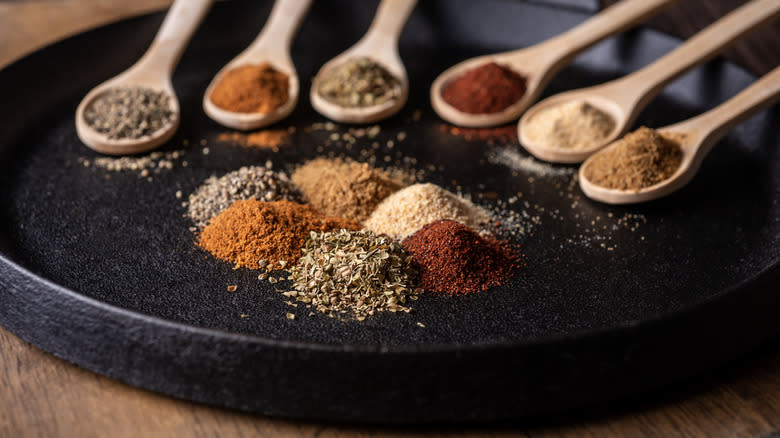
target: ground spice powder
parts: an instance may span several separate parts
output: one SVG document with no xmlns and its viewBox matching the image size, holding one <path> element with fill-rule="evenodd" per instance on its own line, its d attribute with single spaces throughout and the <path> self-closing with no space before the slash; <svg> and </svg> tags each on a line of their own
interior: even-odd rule
<svg viewBox="0 0 780 438">
<path fill-rule="evenodd" d="M 228 71 L 224 74 L 211 93 L 210 98 L 213 103 L 224 110 L 241 113 L 257 113 L 264 114 L 271 113 L 286 102 L 289 98 L 289 79 L 287 75 L 277 70 L 267 62 L 257 65 L 244 65 Z"/>
<path fill-rule="evenodd" d="M 622 139 L 617 141 L 615 146 L 594 155 L 592 159 L 587 162 L 583 170 L 585 177 L 592 183 L 603 187 L 622 190 L 637 190 L 654 185 L 672 176 L 679 168 L 682 158 L 682 152 L 678 144 L 673 138 L 665 137 L 651 128 L 642 127 L 637 130 L 628 134 Z"/>
<path fill-rule="evenodd" d="M 460 197 L 434 184 L 428 183 L 419 183 L 407 187 L 391 195 L 379 204 L 364 224 L 369 229 L 377 233 L 385 234 L 398 239 L 402 239 L 417 231 L 425 225 L 438 220 L 445 219 L 453 220 L 474 228 L 478 228 L 488 223 L 490 218 L 485 210 L 466 199 Z"/>
<path fill-rule="evenodd" d="M 402 247 L 411 254 L 415 265 L 419 271 L 422 287 L 427 291 L 457 295 L 484 291 L 492 287 L 501 285 L 511 277 L 513 271 L 518 264 L 518 255 L 501 242 L 490 238 L 484 238 L 469 228 L 457 222 L 449 220 L 440 220 L 427 225 L 411 236 L 402 241 Z"/>
<path fill-rule="evenodd" d="M 572 101 L 542 109 L 527 123 L 525 134 L 532 141 L 547 148 L 577 150 L 589 149 L 601 145 L 614 129 L 615 123 L 612 117 L 584 101 L 575 100 Z"/>
<path fill-rule="evenodd" d="M 502 111 L 522 98 L 526 90 L 526 79 L 511 68 L 490 62 L 466 72 L 445 85 L 442 91 L 442 98 L 452 106 L 462 112 L 474 114 L 493 113 Z"/>
<path fill-rule="evenodd" d="M 346 218 L 357 221 L 364 221 L 383 199 L 401 188 L 404 184 L 398 179 L 394 178 L 387 172 L 372 167 L 368 164 L 337 158 L 316 158 L 299 167 L 292 175 L 293 183 L 300 189 L 307 201 L 323 213 Z"/>
<path fill-rule="evenodd" d="M 360 224 L 336 217 L 328 217 L 309 206 L 287 201 L 262 202 L 254 199 L 235 202 L 226 210 L 214 218 L 202 231 L 198 240 L 198 245 L 220 259 L 233 263 L 236 268 L 263 269 L 283 268 L 283 265 L 296 263 L 301 254 L 302 249 L 311 231 L 326 231 L 342 229 L 355 230 L 360 229 Z"/>
</svg>

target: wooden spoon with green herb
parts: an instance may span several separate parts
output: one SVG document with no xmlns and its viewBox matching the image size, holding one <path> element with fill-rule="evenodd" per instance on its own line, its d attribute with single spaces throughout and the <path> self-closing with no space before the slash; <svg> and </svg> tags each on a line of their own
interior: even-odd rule
<svg viewBox="0 0 780 438">
<path fill-rule="evenodd" d="M 686 185 L 696 174 L 704 158 L 721 138 L 737 125 L 756 113 L 770 106 L 780 100 L 780 66 L 729 100 L 715 108 L 691 119 L 656 130 L 661 136 L 679 145 L 682 155 L 679 166 L 675 172 L 667 178 L 650 186 L 632 190 L 623 190 L 605 187 L 594 183 L 588 177 L 589 173 L 588 168 L 601 159 L 608 159 L 610 153 L 620 146 L 619 140 L 588 158 L 580 168 L 579 175 L 580 186 L 585 194 L 592 199 L 611 204 L 624 204 L 644 202 L 671 194 Z"/>
<path fill-rule="evenodd" d="M 171 80 L 171 76 L 187 44 L 212 4 L 213 0 L 176 0 L 169 10 L 161 27 L 147 52 L 130 68 L 92 89 L 82 100 L 76 111 L 75 119 L 77 134 L 85 145 L 103 154 L 118 155 L 140 153 L 155 149 L 170 139 L 178 127 L 180 115 L 179 104 Z M 117 108 L 104 114 L 96 114 L 93 110 L 97 100 L 111 96 L 113 102 L 120 102 Z M 166 101 L 168 105 L 167 109 L 156 107 L 157 103 Z M 155 126 L 160 123 L 159 128 L 147 133 L 149 125 Z M 133 107 L 122 107 L 122 102 L 132 102 Z M 116 129 L 123 126 L 128 128 L 120 132 Z M 161 99 L 147 99 L 158 95 Z M 110 109 L 115 103 L 103 107 Z"/>
<path fill-rule="evenodd" d="M 335 121 L 347 123 L 372 123 L 387 118 L 399 111 L 404 105 L 408 96 L 408 80 L 406 71 L 398 52 L 398 40 L 408 17 L 416 5 L 417 0 L 382 0 L 378 7 L 375 17 L 366 34 L 354 45 L 322 66 L 313 81 L 310 93 L 312 106 L 322 115 Z M 393 91 L 393 97 L 376 104 L 361 106 L 348 106 L 335 103 L 324 97 L 320 92 L 319 86 L 329 73 L 348 62 L 361 58 L 369 59 L 379 65 L 398 81 Z"/>
</svg>

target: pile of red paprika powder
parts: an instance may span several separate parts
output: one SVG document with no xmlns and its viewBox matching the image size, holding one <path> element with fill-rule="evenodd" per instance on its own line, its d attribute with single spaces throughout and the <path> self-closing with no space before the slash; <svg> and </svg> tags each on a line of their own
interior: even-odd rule
<svg viewBox="0 0 780 438">
<path fill-rule="evenodd" d="M 490 238 L 484 238 L 464 225 L 452 220 L 440 220 L 426 225 L 412 235 L 402 241 L 403 248 L 412 255 L 413 262 L 420 273 L 421 286 L 427 291 L 456 295 L 484 291 L 491 287 L 501 285 L 511 277 L 513 271 L 519 264 L 519 253 L 500 241 Z"/>
<path fill-rule="evenodd" d="M 464 113 L 477 114 L 493 113 L 502 111 L 522 98 L 526 90 L 526 79 L 520 74 L 508 67 L 500 65 L 494 62 L 489 62 L 466 72 L 452 80 L 443 87 L 442 98 L 450 105 Z"/>
</svg>

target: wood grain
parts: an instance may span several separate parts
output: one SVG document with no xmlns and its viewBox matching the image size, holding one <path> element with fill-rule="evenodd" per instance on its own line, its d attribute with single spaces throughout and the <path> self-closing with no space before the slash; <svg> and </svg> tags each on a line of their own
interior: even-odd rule
<svg viewBox="0 0 780 438">
<path fill-rule="evenodd" d="M 285 437 L 414 437 L 421 436 L 454 437 L 479 436 L 502 437 L 645 437 L 702 436 L 761 437 L 780 436 L 780 342 L 773 343 L 713 375 L 703 376 L 690 383 L 617 405 L 598 409 L 576 417 L 556 417 L 530 420 L 524 423 L 461 427 L 389 428 L 344 426 L 279 420 L 203 406 L 138 389 L 87 371 L 39 350 L 0 328 L 0 437 L 155 437 L 159 436 L 210 437 L 280 436 Z M 1 0 L 0 5 L 0 67 L 35 49 L 71 34 L 130 15 L 151 11 L 171 3 L 167 0 L 135 0 L 128 2 L 113 0 Z M 744 57 L 756 60 L 756 71 L 767 71 L 777 64 L 778 51 L 768 54 L 760 48 Z M 688 3 L 731 5 L 733 1 L 684 0 Z M 710 13 L 705 7 L 699 14 Z"/>
</svg>

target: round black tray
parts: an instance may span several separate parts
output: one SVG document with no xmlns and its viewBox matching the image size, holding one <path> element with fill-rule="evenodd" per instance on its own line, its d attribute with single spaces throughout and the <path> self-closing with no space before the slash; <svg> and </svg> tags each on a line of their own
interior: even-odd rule
<svg viewBox="0 0 780 438">
<path fill-rule="evenodd" d="M 200 109 L 201 94 L 215 72 L 253 39 L 269 12 L 270 2 L 235 1 L 216 4 L 193 40 L 173 78 L 183 108 L 181 129 L 166 148 L 187 150 L 174 169 L 153 174 L 151 182 L 132 172 L 114 173 L 80 163 L 98 157 L 77 140 L 72 117 L 78 101 L 90 88 L 130 65 L 146 49 L 163 17 L 161 13 L 124 21 L 59 42 L 0 71 L 0 166 L 0 324 L 25 340 L 88 369 L 135 385 L 186 399 L 272 415 L 316 419 L 393 422 L 492 420 L 558 411 L 635 394 L 685 378 L 738 356 L 780 331 L 778 282 L 780 161 L 777 112 L 763 113 L 739 127 L 716 147 L 693 182 L 674 196 L 640 206 L 612 207 L 586 200 L 569 178 L 515 172 L 488 159 L 497 146 L 450 135 L 430 108 L 427 88 L 438 72 L 467 57 L 526 46 L 543 40 L 587 18 L 584 12 L 529 3 L 425 0 L 419 4 L 403 34 L 400 48 L 411 78 L 410 101 L 399 115 L 383 123 L 376 151 L 365 138 L 352 147 L 324 144 L 330 133 L 304 128 L 321 121 L 304 96 L 290 119 L 279 126 L 296 126 L 292 144 L 273 151 L 240 148 L 213 141 L 224 129 L 207 119 Z M 176 192 L 191 193 L 207 176 L 272 159 L 277 167 L 289 168 L 319 154 L 317 149 L 358 158 L 368 148 L 378 156 L 428 169 L 426 180 L 466 192 L 485 206 L 523 194 L 510 208 L 538 219 L 519 240 L 526 262 L 510 284 L 480 294 L 458 297 L 424 295 L 407 315 L 380 314 L 363 322 L 338 319 L 292 307 L 253 271 L 235 270 L 196 248 Z M 366 30 L 377 2 L 331 1 L 315 3 L 292 49 L 304 91 L 320 65 L 353 43 Z M 552 82 L 547 94 L 609 80 L 644 66 L 679 44 L 677 39 L 642 29 L 608 40 L 581 56 Z M 639 123 L 657 126 L 679 121 L 724 101 L 755 79 L 729 62 L 715 61 L 672 84 L 642 115 Z M 389 149 L 386 142 L 404 130 L 408 138 Z M 205 139 L 211 152 L 204 155 L 199 140 Z M 508 149 L 525 154 L 516 144 Z"/>
</svg>

